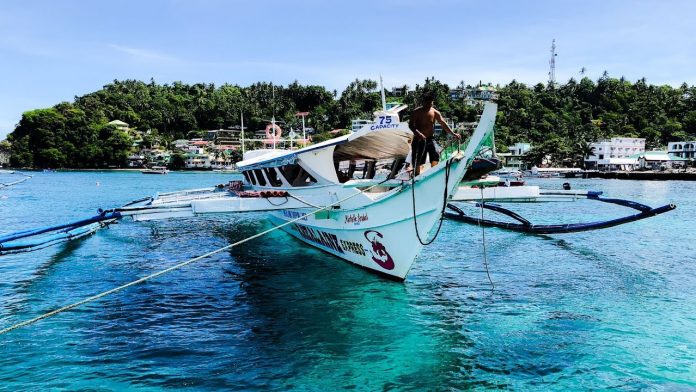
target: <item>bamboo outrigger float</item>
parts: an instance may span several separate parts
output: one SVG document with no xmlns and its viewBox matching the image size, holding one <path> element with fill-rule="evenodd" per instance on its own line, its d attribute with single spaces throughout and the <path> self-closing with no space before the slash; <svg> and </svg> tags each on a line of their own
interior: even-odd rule
<svg viewBox="0 0 696 392">
<path fill-rule="evenodd" d="M 676 208 L 675 204 L 670 204 L 655 208 L 631 201 L 620 199 L 604 198 L 600 196 L 601 192 L 595 192 L 589 191 L 586 199 L 618 205 L 641 211 L 639 213 L 609 220 L 580 223 L 556 224 L 534 224 L 516 213 L 497 204 L 484 202 L 476 203 L 476 207 L 487 209 L 499 213 L 512 219 L 514 221 L 499 221 L 479 218 L 466 214 L 462 209 L 451 203 L 447 206 L 450 211 L 445 212 L 445 216 L 450 219 L 462 222 L 490 227 L 495 227 L 508 230 L 533 234 L 564 234 L 603 229 L 655 216 L 672 210 Z"/>
</svg>

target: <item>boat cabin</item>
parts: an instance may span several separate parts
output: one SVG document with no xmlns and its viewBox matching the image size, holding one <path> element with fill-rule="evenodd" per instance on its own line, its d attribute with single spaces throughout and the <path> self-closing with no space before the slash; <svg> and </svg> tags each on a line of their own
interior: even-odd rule
<svg viewBox="0 0 696 392">
<path fill-rule="evenodd" d="M 253 187 L 268 188 L 284 188 L 335 185 L 340 184 L 355 185 L 373 180 L 382 180 L 395 177 L 403 165 L 410 150 L 410 142 L 413 135 L 407 124 L 399 122 L 398 111 L 377 111 L 375 122 L 363 126 L 359 131 L 297 150 L 255 150 L 245 155 L 245 160 L 238 163 L 237 167 L 243 173 L 246 184 Z M 403 106 L 394 109 L 402 110 Z"/>
</svg>

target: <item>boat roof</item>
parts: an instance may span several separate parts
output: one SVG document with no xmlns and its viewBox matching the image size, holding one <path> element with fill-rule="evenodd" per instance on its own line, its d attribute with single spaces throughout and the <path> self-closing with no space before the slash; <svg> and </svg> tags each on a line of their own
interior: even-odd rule
<svg viewBox="0 0 696 392">
<path fill-rule="evenodd" d="M 360 130 L 350 134 L 341 136 L 296 150 L 270 150 L 237 163 L 238 169 L 243 170 L 280 166 L 295 163 L 299 156 L 313 151 L 325 149 L 334 146 L 342 146 L 338 152 L 340 158 L 377 159 L 399 155 L 408 155 L 408 143 L 394 142 L 394 138 L 401 138 L 405 140 L 412 137 L 412 133 L 404 124 L 405 129 L 396 124 L 391 128 L 380 128 L 372 123 Z"/>
</svg>

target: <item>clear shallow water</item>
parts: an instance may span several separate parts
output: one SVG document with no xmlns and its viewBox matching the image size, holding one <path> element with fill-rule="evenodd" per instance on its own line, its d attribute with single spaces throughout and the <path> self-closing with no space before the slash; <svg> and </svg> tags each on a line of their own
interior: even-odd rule
<svg viewBox="0 0 696 392">
<path fill-rule="evenodd" d="M 0 389 L 189 390 L 451 390 L 497 388 L 517 390 L 608 389 L 620 390 L 678 390 L 696 388 L 696 182 L 635 182 L 618 180 L 538 180 L 536 184 L 558 189 L 564 181 L 572 182 L 573 187 L 605 191 L 609 196 L 631 198 L 654 206 L 675 202 L 679 208 L 669 214 L 598 232 L 543 237 L 486 229 L 489 266 L 496 288 L 492 293 L 483 266 L 481 228 L 445 221 L 441 235 L 417 260 L 406 283 L 391 283 L 303 245 L 280 231 L 204 261 L 37 324 L 0 336 Z M 256 214 L 138 223 L 125 221 L 93 236 L 28 254 L 0 257 L 0 327 L 27 319 L 246 237 L 271 226 Z M 33 179 L 0 192 L 0 233 L 93 215 L 97 208 L 116 206 L 157 191 L 177 190 L 226 182 L 232 176 L 217 173 L 173 173 L 164 177 L 121 172 L 37 173 Z M 591 202 L 515 205 L 535 222 L 585 221 L 590 218 L 626 215 L 628 209 Z"/>
</svg>

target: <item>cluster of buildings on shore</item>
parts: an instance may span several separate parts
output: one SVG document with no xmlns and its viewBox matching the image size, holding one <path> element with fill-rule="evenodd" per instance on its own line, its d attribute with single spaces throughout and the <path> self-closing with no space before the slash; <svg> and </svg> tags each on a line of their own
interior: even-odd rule
<svg viewBox="0 0 696 392">
<path fill-rule="evenodd" d="M 128 167 L 139 168 L 147 166 L 165 166 L 172 162 L 172 157 L 177 154 L 182 155 L 184 162 L 184 168 L 195 170 L 234 170 L 235 157 L 239 156 L 237 152 L 241 150 L 241 129 L 207 130 L 203 138 L 181 139 L 173 141 L 168 148 L 155 138 L 148 147 L 143 146 L 144 138 L 149 132 L 142 133 L 129 128 L 128 124 L 119 120 L 115 120 L 108 123 L 126 132 L 133 137 L 133 149 L 137 151 L 128 156 Z"/>
<path fill-rule="evenodd" d="M 695 160 L 696 148 L 696 141 L 676 142 L 670 142 L 666 151 L 646 151 L 644 138 L 622 137 L 607 138 L 590 144 L 588 149 L 592 152 L 584 158 L 584 169 L 590 170 L 609 171 L 657 170 L 683 168 Z M 519 170 L 526 170 L 531 169 L 525 160 L 526 153 L 533 147 L 528 143 L 518 143 L 508 147 L 510 152 L 497 154 L 503 159 L 505 167 L 513 168 Z"/>
<path fill-rule="evenodd" d="M 256 131 L 250 139 L 248 131 L 246 140 L 240 126 L 234 126 L 227 129 L 210 130 L 204 131 L 203 137 L 196 138 L 175 140 L 169 144 L 168 148 L 155 139 L 148 147 L 143 146 L 144 137 L 148 132 L 144 134 L 129 128 L 128 124 L 119 120 L 115 120 L 108 123 L 123 130 L 133 137 L 133 149 L 137 151 L 128 157 L 128 167 L 137 168 L 148 166 L 165 166 L 170 164 L 174 155 L 183 155 L 183 165 L 185 169 L 196 170 L 234 170 L 236 162 L 242 158 L 243 149 L 243 143 L 248 142 L 255 143 L 259 147 L 270 148 L 275 146 L 277 141 L 278 147 L 295 147 L 308 143 L 315 129 L 308 127 L 304 128 L 304 132 L 291 130 L 285 138 L 281 139 L 282 129 L 277 124 L 274 129 L 271 125 L 263 130 Z"/>
<path fill-rule="evenodd" d="M 173 141 L 167 149 L 155 142 L 147 148 L 141 148 L 142 135 L 128 128 L 128 124 L 116 120 L 109 123 L 128 132 L 135 137 L 133 147 L 139 151 L 128 157 L 128 166 L 133 168 L 149 165 L 168 165 L 174 154 L 181 154 L 184 158 L 185 169 L 212 170 L 232 170 L 242 151 L 241 127 L 233 127 L 229 129 L 207 130 L 203 138 L 182 139 Z M 604 171 L 661 170 L 685 167 L 696 158 L 696 141 L 670 142 L 666 151 L 646 151 L 644 138 L 622 137 L 615 137 L 597 141 L 589 145 L 590 154 L 584 158 L 584 169 Z M 531 169 L 525 158 L 533 146 L 529 143 L 516 143 L 508 147 L 508 152 L 498 153 L 505 167 L 518 170 L 527 170 Z M 267 142 L 268 130 L 258 130 L 252 140 Z M 371 120 L 353 120 L 352 131 L 359 129 Z M 473 128 L 477 123 L 455 124 L 459 128 Z M 312 128 L 306 128 L 307 136 L 315 132 Z M 489 90 L 480 90 L 483 95 Z M 310 139 L 296 139 L 300 142 Z"/>
</svg>

